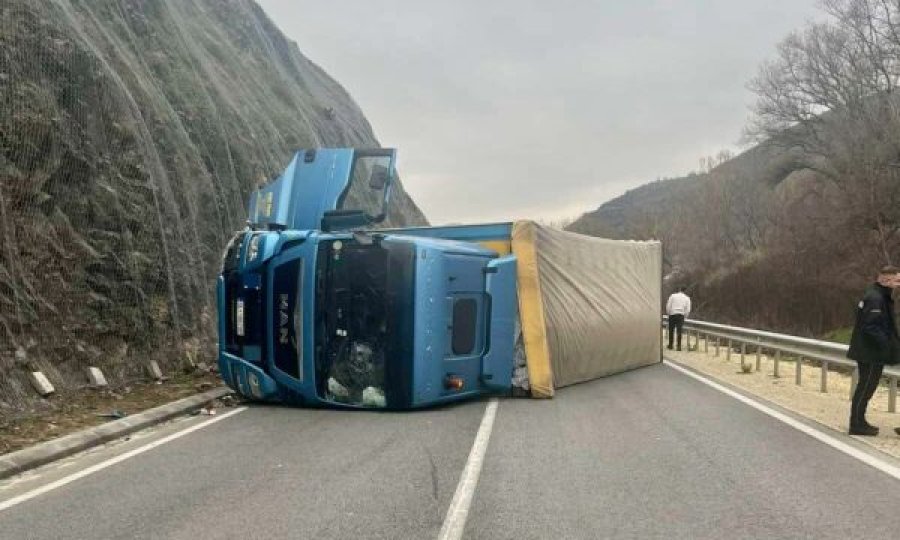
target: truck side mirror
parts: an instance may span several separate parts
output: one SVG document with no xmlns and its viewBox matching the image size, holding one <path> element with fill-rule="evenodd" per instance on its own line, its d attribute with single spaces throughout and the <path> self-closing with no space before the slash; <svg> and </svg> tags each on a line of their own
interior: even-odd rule
<svg viewBox="0 0 900 540">
<path fill-rule="evenodd" d="M 369 178 L 369 187 L 373 190 L 379 191 L 384 189 L 390 177 L 390 175 L 388 167 L 378 164 L 374 164 L 372 167 L 372 171 Z"/>
</svg>

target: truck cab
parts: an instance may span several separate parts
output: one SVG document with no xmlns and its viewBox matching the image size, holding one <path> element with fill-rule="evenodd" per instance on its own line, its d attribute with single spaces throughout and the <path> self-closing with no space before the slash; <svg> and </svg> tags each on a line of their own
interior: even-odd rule
<svg viewBox="0 0 900 540">
<path fill-rule="evenodd" d="M 250 196 L 248 228 L 236 234 L 226 249 L 218 282 L 219 366 L 222 379 L 238 393 L 253 400 L 340 407 L 409 409 L 495 392 L 509 391 L 512 369 L 516 312 L 515 258 L 466 239 L 466 228 L 373 229 L 386 217 L 397 154 L 391 149 L 317 149 L 298 151 L 282 175 Z"/>
</svg>

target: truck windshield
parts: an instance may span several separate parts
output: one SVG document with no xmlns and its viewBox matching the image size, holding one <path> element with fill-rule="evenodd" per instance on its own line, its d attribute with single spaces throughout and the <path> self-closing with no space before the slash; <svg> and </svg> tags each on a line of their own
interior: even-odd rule
<svg viewBox="0 0 900 540">
<path fill-rule="evenodd" d="M 329 401 L 368 407 L 384 407 L 404 393 L 398 386 L 405 387 L 404 377 L 397 371 L 409 347 L 404 343 L 411 342 L 411 332 L 406 321 L 410 320 L 407 297 L 411 295 L 412 277 L 413 251 L 404 245 L 384 246 L 379 243 L 362 244 L 350 239 L 321 242 L 317 259 L 316 298 L 316 369 L 318 394 Z"/>
<path fill-rule="evenodd" d="M 389 183 L 387 178 L 391 173 L 391 157 L 387 155 L 369 155 L 362 153 L 356 155 L 351 169 L 349 189 L 337 206 L 337 210 L 362 210 L 371 216 L 377 216 L 383 212 L 383 203 Z"/>
</svg>

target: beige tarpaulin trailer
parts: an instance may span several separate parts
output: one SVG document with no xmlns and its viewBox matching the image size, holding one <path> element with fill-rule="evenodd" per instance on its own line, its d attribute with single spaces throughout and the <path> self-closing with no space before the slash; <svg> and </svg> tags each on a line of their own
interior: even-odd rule
<svg viewBox="0 0 900 540">
<path fill-rule="evenodd" d="M 513 386 L 539 398 L 550 398 L 558 388 L 661 362 L 662 247 L 660 242 L 611 240 L 558 230 L 529 221 L 455 226 L 420 229 L 428 236 L 440 230 L 439 237 L 478 243 L 503 255 L 516 254 L 519 318 Z"/>
<path fill-rule="evenodd" d="M 661 361 L 662 251 L 660 243 L 610 240 L 552 229 L 529 221 L 520 221 L 512 225 L 511 251 L 517 256 L 518 290 L 521 328 L 530 392 L 533 397 L 552 397 L 557 388 L 656 363 Z"/>
</svg>

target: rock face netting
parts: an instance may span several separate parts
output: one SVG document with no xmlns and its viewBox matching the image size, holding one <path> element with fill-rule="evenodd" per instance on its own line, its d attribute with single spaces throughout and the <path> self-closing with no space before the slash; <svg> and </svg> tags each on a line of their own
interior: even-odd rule
<svg viewBox="0 0 900 540">
<path fill-rule="evenodd" d="M 0 0 L 0 385 L 0 408 L 18 408 L 30 403 L 26 371 L 41 370 L 63 391 L 82 385 L 84 367 L 101 366 L 113 383 L 137 376 L 150 358 L 172 369 L 188 358 L 211 360 L 215 351 L 214 282 L 223 248 L 231 234 L 243 225 L 250 190 L 279 174 L 296 149 L 308 147 L 378 146 L 370 125 L 346 91 L 288 41 L 253 1 L 243 0 Z M 396 186 L 388 226 L 419 225 L 427 221 L 400 186 Z"/>
</svg>

